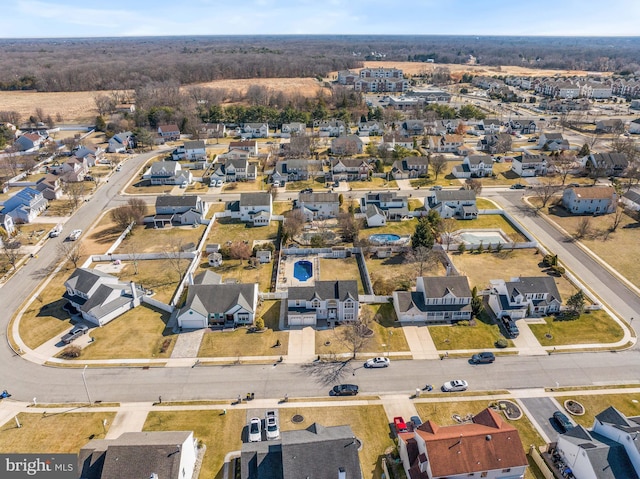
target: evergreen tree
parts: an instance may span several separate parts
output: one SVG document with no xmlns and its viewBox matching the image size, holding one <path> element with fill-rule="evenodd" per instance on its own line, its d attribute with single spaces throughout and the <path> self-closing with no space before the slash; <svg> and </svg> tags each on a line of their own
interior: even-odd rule
<svg viewBox="0 0 640 479">
<path fill-rule="evenodd" d="M 423 217 L 418 220 L 418 223 L 414 232 L 411 239 L 412 248 L 415 249 L 419 247 L 424 247 L 428 249 L 432 249 L 434 242 L 434 236 L 429 222 L 427 217 Z"/>
</svg>

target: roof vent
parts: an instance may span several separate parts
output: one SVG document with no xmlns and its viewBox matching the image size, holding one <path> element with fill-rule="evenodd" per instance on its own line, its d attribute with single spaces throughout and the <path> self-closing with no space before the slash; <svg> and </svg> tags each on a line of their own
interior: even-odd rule
<svg viewBox="0 0 640 479">
<path fill-rule="evenodd" d="M 485 436 L 485 438 L 487 441 L 491 441 L 492 440 L 492 436 L 489 434 Z"/>
</svg>

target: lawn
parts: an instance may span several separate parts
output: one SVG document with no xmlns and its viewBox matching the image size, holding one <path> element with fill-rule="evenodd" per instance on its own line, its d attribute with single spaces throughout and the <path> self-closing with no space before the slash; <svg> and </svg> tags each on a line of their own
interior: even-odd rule
<svg viewBox="0 0 640 479">
<path fill-rule="evenodd" d="M 201 182 L 194 182 L 189 185 L 188 185 L 186 189 L 186 193 L 193 194 L 206 194 L 208 191 L 208 186 Z M 199 170 L 197 171 L 201 171 L 203 170 Z"/>
<path fill-rule="evenodd" d="M 398 188 L 396 180 L 392 180 L 387 182 L 386 178 L 374 177 L 370 177 L 370 182 L 369 180 L 361 181 L 349 181 L 348 184 L 352 190 L 360 189 L 364 189 L 368 190 L 385 188 L 394 189 L 394 190 Z"/>
<path fill-rule="evenodd" d="M 585 409 L 585 414 L 581 416 L 576 416 L 566 413 L 573 420 L 584 427 L 591 428 L 594 422 L 595 416 L 610 406 L 613 406 L 628 417 L 640 415 L 640 394 L 634 393 L 598 394 L 591 392 L 587 395 L 583 395 L 556 397 L 556 399 L 562 406 L 566 400 L 572 399 L 583 405 Z"/>
<path fill-rule="evenodd" d="M 479 197 L 481 198 L 477 198 L 476 203 L 477 207 L 479 210 L 486 209 L 502 209 L 491 200 L 484 198 Z"/>
<path fill-rule="evenodd" d="M 367 268 L 375 291 L 377 282 L 383 282 L 386 284 L 393 285 L 393 290 L 403 289 L 407 290 L 415 286 L 417 274 L 417 265 L 413 263 L 409 263 L 405 261 L 405 256 L 401 253 L 396 253 L 389 257 L 381 259 L 377 258 L 366 258 Z M 446 270 L 439 260 L 431 267 L 423 271 L 423 276 L 445 276 Z"/>
<path fill-rule="evenodd" d="M 97 165 L 93 167 L 90 170 L 91 175 L 96 178 L 100 178 L 106 176 L 111 172 L 112 168 L 112 167 L 104 165 Z"/>
<path fill-rule="evenodd" d="M 373 227 L 366 227 L 361 229 L 359 235 L 360 238 L 367 238 L 371 235 L 376 234 L 384 234 L 411 235 L 415 232 L 418 220 L 414 218 L 403 221 L 389 221 L 385 226 Z"/>
<path fill-rule="evenodd" d="M 299 190 L 310 188 L 314 190 L 324 188 L 325 182 L 324 176 L 318 176 L 302 181 L 295 181 L 287 182 L 285 186 L 287 191 L 301 191 Z"/>
<path fill-rule="evenodd" d="M 501 163 L 494 162 L 493 169 L 495 176 L 483 178 L 481 180 L 483 186 L 505 185 L 509 185 L 517 183 L 527 183 L 521 177 L 511 170 L 512 166 L 512 162 L 499 162 Z"/>
<path fill-rule="evenodd" d="M 356 280 L 358 284 L 358 292 L 361 294 L 365 293 L 355 257 L 350 258 L 319 258 L 319 268 L 320 280 Z"/>
<path fill-rule="evenodd" d="M 20 224 L 16 225 L 17 235 L 12 239 L 19 241 L 23 246 L 28 245 L 33 245 L 37 243 L 48 234 L 48 232 L 56 225 L 45 223 L 31 223 L 27 224 Z"/>
<path fill-rule="evenodd" d="M 475 320 L 475 326 L 466 326 L 462 323 L 458 325 L 429 326 L 429 332 L 438 350 L 481 349 L 490 349 L 495 347 L 495 342 L 499 339 L 505 339 L 501 333 L 498 325 L 493 323 L 488 314 L 484 313 Z M 508 339 L 508 347 L 513 347 L 512 341 Z"/>
<path fill-rule="evenodd" d="M 0 453 L 20 453 L 24 454 L 41 453 L 78 453 L 83 446 L 92 439 L 105 439 L 105 430 L 103 420 L 107 421 L 106 429 L 107 433 L 115 416 L 115 412 L 68 412 L 58 409 L 44 413 L 20 413 L 17 417 L 22 427 L 17 428 L 14 420 L 10 420 L 0 428 Z"/>
<path fill-rule="evenodd" d="M 384 409 L 380 404 L 374 406 L 324 407 L 304 408 L 306 407 L 279 409 L 281 431 L 305 429 L 315 422 L 324 426 L 350 425 L 355 435 L 362 443 L 363 447 L 359 454 L 363 477 L 367 479 L 378 479 L 382 476 L 381 458 L 387 448 L 394 446 L 394 442 L 391 438 L 390 427 Z M 290 419 L 297 414 L 304 416 L 303 423 L 296 424 Z"/>
<path fill-rule="evenodd" d="M 224 245 L 228 242 L 244 241 L 248 241 L 250 245 L 256 240 L 275 240 L 277 237 L 279 222 L 275 221 L 271 221 L 269 226 L 253 226 L 249 223 L 245 223 L 231 218 L 219 218 L 212 227 L 206 242 L 207 244 L 216 243 Z"/>
<path fill-rule="evenodd" d="M 468 276 L 471 287 L 476 286 L 480 289 L 488 288 L 490 280 L 501 279 L 507 281 L 515 277 L 546 276 L 542 262 L 542 255 L 538 253 L 536 249 L 523 249 L 513 250 L 507 249 L 497 253 L 454 253 L 449 256 L 460 273 Z M 565 278 L 552 276 L 564 301 L 577 292 L 576 288 Z"/>
<path fill-rule="evenodd" d="M 438 176 L 437 181 L 432 170 L 429 177 L 430 178 L 418 178 L 410 180 L 410 185 L 415 188 L 420 187 L 427 187 L 435 185 L 448 186 L 461 184 L 461 181 L 452 174 L 452 168 L 458 164 L 458 159 L 454 161 L 447 161 L 443 171 Z"/>
<path fill-rule="evenodd" d="M 152 185 L 150 180 L 146 179 L 144 180 L 140 179 L 142 180 L 135 181 L 128 185 L 126 189 L 125 188 L 125 193 L 133 195 L 146 194 L 154 194 L 158 195 L 163 194 L 168 194 L 177 186 L 173 185 Z"/>
<path fill-rule="evenodd" d="M 262 175 L 257 175 L 256 180 L 246 181 L 241 181 L 226 183 L 223 186 L 222 191 L 226 193 L 233 193 L 250 192 L 257 191 L 266 190 Z"/>
<path fill-rule="evenodd" d="M 66 216 L 70 215 L 73 211 L 73 201 L 66 199 L 59 199 L 55 200 L 49 201 L 46 211 L 41 215 L 46 216 Z"/>
<path fill-rule="evenodd" d="M 49 283 L 30 305 L 26 309 L 20 321 L 19 328 L 20 337 L 28 347 L 34 349 L 41 345 L 55 336 L 63 334 L 70 328 L 70 315 L 61 308 L 68 302 L 61 297 L 66 290 L 64 283 L 73 271 L 63 268 Z"/>
<path fill-rule="evenodd" d="M 212 218 L 214 213 L 219 212 L 223 212 L 225 208 L 225 207 L 224 203 L 220 202 L 216 202 L 218 203 L 210 203 L 209 206 L 208 210 L 205 216 L 205 218 L 210 219 Z"/>
<path fill-rule="evenodd" d="M 122 253 L 126 254 L 132 251 L 139 253 L 160 253 L 167 252 L 172 253 L 180 251 L 182 247 L 192 243 L 197 246 L 205 230 L 205 225 L 191 226 L 180 226 L 164 228 L 159 228 L 147 227 L 143 225 L 136 225 L 131 232 L 115 251 L 116 255 Z"/>
<path fill-rule="evenodd" d="M 598 311 L 584 312 L 578 319 L 569 321 L 555 321 L 553 316 L 544 318 L 547 324 L 529 324 L 531 330 L 543 346 L 551 346 L 576 344 L 609 343 L 617 342 L 623 338 L 623 331 L 617 323 L 603 310 Z M 550 334 L 551 338 L 546 336 Z"/>
<path fill-rule="evenodd" d="M 82 245 L 87 254 L 104 254 L 120 235 L 123 231 L 111 218 L 110 212 L 108 210 L 96 225 L 83 236 Z"/>
<path fill-rule="evenodd" d="M 271 280 L 273 268 L 273 261 L 265 264 L 259 264 L 255 267 L 251 266 L 247 261 L 232 259 L 225 259 L 220 267 L 213 267 L 209 265 L 207 261 L 201 262 L 196 271 L 196 275 L 204 271 L 209 270 L 221 275 L 224 280 L 230 280 L 234 279 L 242 283 L 259 283 L 259 291 L 268 292 L 271 286 Z"/>
<path fill-rule="evenodd" d="M 408 211 L 424 210 L 424 200 L 422 199 L 415 198 L 412 198 L 408 199 Z"/>
<path fill-rule="evenodd" d="M 148 414 L 143 431 L 194 431 L 194 437 L 206 446 L 206 450 L 199 477 L 205 479 L 228 479 L 222 477 L 222 470 L 225 455 L 229 452 L 241 449 L 242 441 L 242 432 L 246 422 L 246 410 L 228 410 L 224 415 L 221 410 L 179 411 L 153 411 Z"/>
<path fill-rule="evenodd" d="M 172 266 L 171 261 L 164 259 L 158 260 L 141 260 L 137 261 L 138 274 L 135 274 L 135 267 L 132 261 L 123 261 L 124 265 L 121 271 L 117 273 L 111 273 L 122 281 L 128 282 L 133 281 L 147 289 L 153 290 L 155 294 L 153 298 L 168 304 L 174 295 L 179 283 L 180 273 Z M 180 265 L 180 272 L 186 271 L 191 260 L 184 259 L 179 261 Z"/>
<path fill-rule="evenodd" d="M 501 229 L 512 241 L 521 242 L 526 242 L 527 240 L 525 236 L 502 215 L 496 214 L 491 214 L 489 215 L 478 215 L 476 219 L 470 220 L 456 220 L 459 226 L 459 229 Z"/>
<path fill-rule="evenodd" d="M 281 215 L 288 211 L 292 210 L 293 206 L 291 201 L 277 201 L 273 202 L 273 215 Z"/>
<path fill-rule="evenodd" d="M 580 239 L 582 243 L 636 286 L 640 288 L 640 271 L 634 258 L 640 257 L 640 242 L 638 236 L 640 229 L 640 224 L 627 215 L 623 214 L 621 223 L 613 234 L 608 231 L 613 221 L 613 215 L 589 216 L 575 216 L 568 214 L 564 208 L 558 206 L 542 209 L 543 213 L 548 214 L 550 219 L 559 225 L 571 235 L 575 234 L 581 221 L 587 218 L 589 222 L 589 231 L 585 237 Z M 619 254 L 623 250 L 626 254 Z"/>
<path fill-rule="evenodd" d="M 176 336 L 166 326 L 169 319 L 169 313 L 154 308 L 144 304 L 125 313 L 102 327 L 90 329 L 89 333 L 95 340 L 82 350 L 78 360 L 152 358 L 170 358 Z"/>
</svg>

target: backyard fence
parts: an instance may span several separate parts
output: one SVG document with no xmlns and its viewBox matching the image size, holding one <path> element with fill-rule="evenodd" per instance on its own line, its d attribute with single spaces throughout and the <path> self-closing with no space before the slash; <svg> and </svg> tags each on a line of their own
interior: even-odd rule
<svg viewBox="0 0 640 479">
<path fill-rule="evenodd" d="M 145 295 L 141 297 L 142 302 L 150 305 L 164 311 L 171 313 L 175 310 L 175 306 L 166 304 L 149 296 Z"/>
<path fill-rule="evenodd" d="M 385 296 L 370 294 L 359 294 L 358 299 L 360 303 L 375 304 L 388 303 L 392 296 Z"/>
</svg>

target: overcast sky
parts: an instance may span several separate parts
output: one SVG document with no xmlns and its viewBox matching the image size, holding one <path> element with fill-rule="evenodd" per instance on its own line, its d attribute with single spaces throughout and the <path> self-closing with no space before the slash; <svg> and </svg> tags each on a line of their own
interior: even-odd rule
<svg viewBox="0 0 640 479">
<path fill-rule="evenodd" d="M 473 35 L 533 35 L 640 36 L 640 0 L 537 0 L 532 2 L 512 0 L 417 0 L 406 2 L 375 0 L 239 0 L 115 0 L 94 2 L 87 0 L 7 0 L 2 7 L 0 38 L 48 37 L 79 37 L 259 34 L 450 34 Z"/>
</svg>

